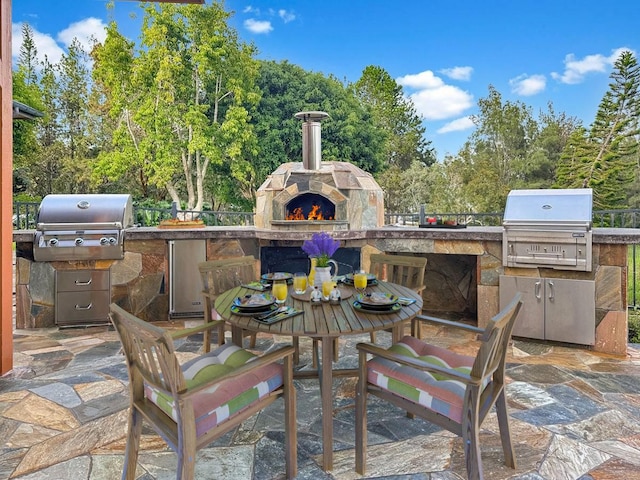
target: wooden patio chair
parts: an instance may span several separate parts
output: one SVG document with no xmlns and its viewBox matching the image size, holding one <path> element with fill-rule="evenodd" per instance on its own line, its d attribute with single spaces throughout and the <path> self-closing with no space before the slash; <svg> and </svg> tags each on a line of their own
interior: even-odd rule
<svg viewBox="0 0 640 480">
<path fill-rule="evenodd" d="M 402 285 L 406 287 L 414 290 L 418 293 L 422 293 L 425 288 L 424 279 L 427 262 L 427 258 L 423 257 L 382 254 L 372 254 L 370 258 L 371 262 L 369 273 L 375 274 L 378 279 Z M 421 338 L 419 324 L 412 322 L 412 335 Z M 376 342 L 376 332 L 371 332 L 370 336 L 372 344 Z"/>
<path fill-rule="evenodd" d="M 243 256 L 219 260 L 200 262 L 198 266 L 201 276 L 203 285 L 204 313 L 205 324 L 217 320 L 222 320 L 214 308 L 215 299 L 225 291 L 236 286 L 253 282 L 258 278 L 257 262 L 253 256 Z M 219 346 L 225 343 L 225 325 L 223 321 L 217 330 Z M 256 343 L 256 332 L 248 331 L 243 331 L 243 336 L 250 336 L 249 348 L 254 348 Z M 204 352 L 210 352 L 210 330 L 206 330 L 204 334 Z"/>
<path fill-rule="evenodd" d="M 386 349 L 370 344 L 358 344 L 359 358 L 359 376 L 356 394 L 356 471 L 364 476 L 366 467 L 367 431 L 367 394 L 373 394 L 407 411 L 409 415 L 416 415 L 462 437 L 468 478 L 472 480 L 484 479 L 479 442 L 480 428 L 489 411 L 495 405 L 506 466 L 516 468 L 516 461 L 511 440 L 505 392 L 505 360 L 513 326 L 522 304 L 521 295 L 517 294 L 507 306 L 492 319 L 484 330 L 471 326 L 427 316 L 419 316 L 420 320 L 442 326 L 453 327 L 478 334 L 480 344 L 475 357 L 459 354 L 442 347 L 431 345 L 411 336 L 406 336 L 398 343 Z M 367 362 L 367 354 L 373 355 Z"/>
<path fill-rule="evenodd" d="M 136 479 L 136 468 L 143 421 L 148 422 L 178 456 L 176 476 L 177 480 L 189 480 L 194 478 L 196 452 L 267 406 L 280 397 L 284 397 L 285 450 L 286 476 L 293 479 L 297 472 L 297 445 L 295 395 L 292 367 L 293 347 L 282 347 L 259 357 L 233 344 L 229 343 L 180 365 L 175 355 L 173 339 L 184 336 L 182 332 L 170 333 L 127 312 L 115 304 L 110 305 L 110 317 L 121 339 L 129 376 L 130 407 L 126 449 L 122 480 Z"/>
</svg>

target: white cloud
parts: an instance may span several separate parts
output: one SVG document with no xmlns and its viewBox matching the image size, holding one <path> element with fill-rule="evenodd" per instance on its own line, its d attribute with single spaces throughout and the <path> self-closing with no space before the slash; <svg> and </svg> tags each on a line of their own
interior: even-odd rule
<svg viewBox="0 0 640 480">
<path fill-rule="evenodd" d="M 397 79 L 397 81 L 400 85 L 416 89 L 425 89 L 436 88 L 445 84 L 440 78 L 435 76 L 432 71 L 428 70 L 415 74 L 406 75 Z"/>
<path fill-rule="evenodd" d="M 438 135 L 439 134 L 468 130 L 476 126 L 475 125 L 470 116 L 466 116 L 449 122 L 437 130 Z"/>
<path fill-rule="evenodd" d="M 469 81 L 473 72 L 473 67 L 468 66 L 460 67 L 456 66 L 456 67 L 444 69 L 440 70 L 439 72 L 448 77 L 455 80 Z"/>
<path fill-rule="evenodd" d="M 432 71 L 427 71 L 400 77 L 395 80 L 402 86 L 417 90 L 419 90 L 409 95 L 415 107 L 417 112 L 427 120 L 440 120 L 460 115 L 465 110 L 469 108 L 473 105 L 473 96 L 467 92 L 455 86 L 448 85 L 440 78 L 434 75 Z"/>
<path fill-rule="evenodd" d="M 37 51 L 37 58 L 41 63 L 47 57 L 48 61 L 53 64 L 58 63 L 61 57 L 65 52 L 50 35 L 44 34 L 31 28 L 33 40 Z M 12 56 L 15 62 L 19 56 L 21 46 L 23 41 L 22 34 L 22 23 L 12 23 Z"/>
<path fill-rule="evenodd" d="M 296 16 L 293 12 L 285 10 L 286 9 L 281 9 L 277 11 L 279 16 L 283 21 L 284 23 L 288 23 L 294 20 L 295 20 Z"/>
<path fill-rule="evenodd" d="M 248 30 L 253 33 L 257 34 L 270 33 L 273 29 L 272 25 L 270 21 L 259 21 L 252 18 L 244 21 L 244 27 Z"/>
<path fill-rule="evenodd" d="M 623 48 L 618 48 L 608 57 L 601 54 L 596 54 L 588 55 L 581 59 L 576 59 L 574 54 L 567 54 L 564 61 L 565 65 L 565 69 L 563 73 L 552 72 L 551 77 L 562 83 L 569 84 L 576 84 L 582 82 L 587 74 L 592 73 L 606 73 L 623 51 L 631 49 Z"/>
<path fill-rule="evenodd" d="M 525 96 L 530 96 L 535 95 L 543 91 L 546 87 L 546 77 L 543 75 L 529 75 L 524 74 L 509 80 L 512 92 L 518 95 Z"/>
<path fill-rule="evenodd" d="M 89 53 L 92 48 L 94 39 L 101 43 L 106 39 L 106 24 L 100 19 L 89 17 L 78 22 L 72 23 L 65 29 L 58 33 L 57 39 L 67 47 L 69 46 L 74 38 L 77 38 L 85 52 Z"/>
</svg>

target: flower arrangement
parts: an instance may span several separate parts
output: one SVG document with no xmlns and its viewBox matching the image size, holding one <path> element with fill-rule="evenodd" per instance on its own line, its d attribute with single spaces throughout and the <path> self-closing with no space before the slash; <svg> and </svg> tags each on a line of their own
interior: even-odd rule
<svg viewBox="0 0 640 480">
<path fill-rule="evenodd" d="M 329 267 L 329 261 L 340 245 L 339 241 L 333 239 L 330 235 L 325 232 L 313 233 L 312 239 L 303 241 L 302 250 L 311 257 L 317 258 L 317 267 Z"/>
</svg>

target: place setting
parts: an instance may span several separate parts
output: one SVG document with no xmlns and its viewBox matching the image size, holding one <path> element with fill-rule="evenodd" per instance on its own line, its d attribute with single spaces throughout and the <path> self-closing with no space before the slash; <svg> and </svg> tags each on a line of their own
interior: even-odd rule
<svg viewBox="0 0 640 480">
<path fill-rule="evenodd" d="M 253 317 L 254 320 L 267 324 L 271 324 L 302 313 L 301 311 L 289 306 L 283 305 L 286 300 L 287 294 L 287 285 L 283 281 L 284 293 L 282 287 L 275 286 L 279 283 L 274 284 L 276 291 L 271 293 L 263 293 L 249 294 L 242 297 L 235 298 L 231 307 L 231 313 L 236 315 Z"/>
<path fill-rule="evenodd" d="M 370 314 L 386 314 L 396 312 L 402 308 L 399 297 L 389 293 L 377 292 L 372 293 L 359 293 L 353 303 L 353 307 L 355 310 Z"/>
</svg>

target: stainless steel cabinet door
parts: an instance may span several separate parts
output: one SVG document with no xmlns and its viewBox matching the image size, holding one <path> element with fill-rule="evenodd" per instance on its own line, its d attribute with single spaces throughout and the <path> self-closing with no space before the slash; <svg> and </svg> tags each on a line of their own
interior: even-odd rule
<svg viewBox="0 0 640 480">
<path fill-rule="evenodd" d="M 592 346 L 595 342 L 595 281 L 587 280 L 554 279 L 545 278 L 545 287 L 546 306 L 545 315 L 545 329 L 546 339 L 551 340 Z"/>
<path fill-rule="evenodd" d="M 513 335 L 523 337 L 537 339 L 545 339 L 544 282 L 542 278 L 532 277 L 510 276 L 501 275 L 499 287 L 500 303 L 500 309 L 504 308 L 518 291 L 522 293 L 523 304 L 513 330 Z"/>
<path fill-rule="evenodd" d="M 169 273 L 170 307 L 170 316 L 199 317 L 203 315 L 202 282 L 198 268 L 198 264 L 206 260 L 206 240 L 177 240 L 169 242 L 170 269 Z"/>
</svg>

